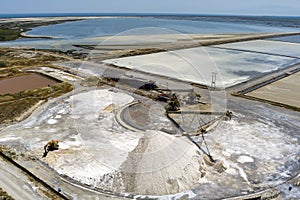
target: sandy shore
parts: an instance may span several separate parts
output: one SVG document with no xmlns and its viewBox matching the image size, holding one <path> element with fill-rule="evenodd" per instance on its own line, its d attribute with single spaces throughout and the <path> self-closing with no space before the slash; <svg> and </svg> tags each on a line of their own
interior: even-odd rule
<svg viewBox="0 0 300 200">
<path fill-rule="evenodd" d="M 151 34 L 151 32 L 147 35 L 137 32 L 131 33 L 124 33 L 124 35 L 109 36 L 101 37 L 94 37 L 86 39 L 86 40 L 91 42 L 96 41 L 95 45 L 81 45 L 84 47 L 93 47 L 96 49 L 125 48 L 128 46 L 132 47 L 137 46 L 150 46 L 163 47 L 169 50 L 174 50 L 179 49 L 196 47 L 201 46 L 206 46 L 222 44 L 238 42 L 245 41 L 249 41 L 263 39 L 295 35 L 300 35 L 300 32 L 276 33 L 243 33 L 221 34 L 179 34 L 174 33 L 160 34 Z M 153 31 L 151 28 L 149 31 Z M 99 45 L 99 41 L 101 42 Z"/>
<path fill-rule="evenodd" d="M 58 37 L 50 36 L 46 36 L 32 35 L 27 35 L 26 32 L 21 32 L 20 35 L 21 37 L 28 38 L 39 38 L 50 39 L 54 39 Z"/>
<path fill-rule="evenodd" d="M 78 20 L 93 19 L 110 18 L 117 18 L 113 16 L 102 16 L 96 17 L 98 16 L 92 17 L 92 16 L 90 17 L 86 16 L 84 17 L 40 17 L 22 18 L 0 18 L 0 23 L 18 22 L 39 22 L 37 21 L 44 22 L 58 21 L 69 20 Z"/>
</svg>

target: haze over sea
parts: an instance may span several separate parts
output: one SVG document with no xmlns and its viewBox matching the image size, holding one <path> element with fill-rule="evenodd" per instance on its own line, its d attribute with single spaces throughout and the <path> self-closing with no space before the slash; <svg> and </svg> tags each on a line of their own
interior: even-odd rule
<svg viewBox="0 0 300 200">
<path fill-rule="evenodd" d="M 156 14 L 154 15 L 146 14 L 67 14 L 12 14 L 8 15 L 0 15 L 0 18 L 27 17 L 55 17 L 78 16 L 111 16 L 111 18 L 93 19 L 72 22 L 68 22 L 60 24 L 38 27 L 26 33 L 29 35 L 46 36 L 51 36 L 68 39 L 81 38 L 86 38 L 98 36 L 108 36 L 117 34 L 131 29 L 147 27 L 154 27 L 170 29 L 185 34 L 205 34 L 228 33 L 251 33 L 274 32 L 295 32 L 300 30 L 300 17 L 270 17 L 236 16 L 190 15 L 162 15 Z"/>
<path fill-rule="evenodd" d="M 95 19 L 72 22 L 69 22 L 61 24 L 46 26 L 36 28 L 28 32 L 29 35 L 34 35 L 53 36 L 61 38 L 83 38 L 99 36 L 105 36 L 114 35 L 131 29 L 147 27 L 157 27 L 170 29 L 186 34 L 203 34 L 226 33 L 247 33 L 252 32 L 256 33 L 263 32 L 280 32 L 297 31 L 293 28 L 280 26 L 266 26 L 247 23 L 249 24 L 244 24 L 232 22 L 222 22 L 210 20 L 206 21 L 203 19 L 187 18 L 183 17 L 171 18 L 149 17 L 136 17 L 132 18 L 124 17 L 120 17 L 116 18 Z"/>
</svg>

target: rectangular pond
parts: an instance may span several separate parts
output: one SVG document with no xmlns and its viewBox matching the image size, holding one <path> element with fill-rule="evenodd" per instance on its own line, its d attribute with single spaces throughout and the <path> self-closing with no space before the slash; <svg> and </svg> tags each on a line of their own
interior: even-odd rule
<svg viewBox="0 0 300 200">
<path fill-rule="evenodd" d="M 277 56 L 266 54 L 235 50 L 207 47 L 199 47 L 197 48 L 193 48 L 159 53 L 121 58 L 107 60 L 103 61 L 104 63 L 126 68 L 136 71 L 140 71 L 173 78 L 189 82 L 210 86 L 212 81 L 212 74 L 217 72 L 216 81 L 216 87 L 228 87 L 242 82 L 291 65 L 300 62 L 300 59 L 283 56 Z"/>
<path fill-rule="evenodd" d="M 256 41 L 251 41 L 232 43 L 215 46 L 217 47 L 231 49 L 235 50 L 248 51 L 254 52 L 261 53 L 286 56 L 289 57 L 295 57 L 300 58 L 300 44 L 298 43 L 286 42 L 282 41 L 262 40 L 254 40 Z"/>
<path fill-rule="evenodd" d="M 267 40 L 280 41 L 287 42 L 296 43 L 300 43 L 300 35 L 294 35 L 292 36 L 287 36 L 283 37 L 271 38 Z"/>
</svg>

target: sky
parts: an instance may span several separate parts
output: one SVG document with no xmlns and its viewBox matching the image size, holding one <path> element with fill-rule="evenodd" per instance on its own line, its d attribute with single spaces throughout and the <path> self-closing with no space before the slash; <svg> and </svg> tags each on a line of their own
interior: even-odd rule
<svg viewBox="0 0 300 200">
<path fill-rule="evenodd" d="M 12 14 L 35 13 L 165 13 L 188 14 L 217 14 L 240 15 L 268 15 L 291 16 L 300 16 L 300 0 L 223 0 L 0 0 L 0 14 Z"/>
</svg>

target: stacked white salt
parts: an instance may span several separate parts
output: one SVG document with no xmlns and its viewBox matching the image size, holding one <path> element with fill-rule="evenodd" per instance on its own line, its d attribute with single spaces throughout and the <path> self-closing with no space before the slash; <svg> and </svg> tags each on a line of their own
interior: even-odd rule
<svg viewBox="0 0 300 200">
<path fill-rule="evenodd" d="M 175 137 L 159 131 L 147 131 L 144 136 L 140 140 L 136 148 L 129 154 L 128 158 L 121 167 L 122 180 L 125 188 L 125 192 L 146 195 L 164 195 L 178 193 L 190 189 L 197 184 L 205 172 L 205 165 L 201 153 L 197 147 L 184 137 Z"/>
</svg>

